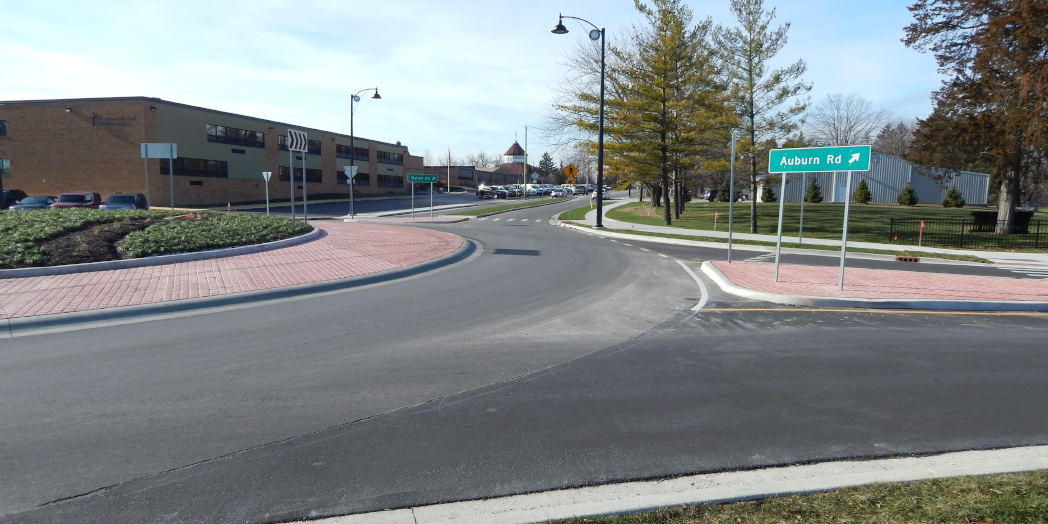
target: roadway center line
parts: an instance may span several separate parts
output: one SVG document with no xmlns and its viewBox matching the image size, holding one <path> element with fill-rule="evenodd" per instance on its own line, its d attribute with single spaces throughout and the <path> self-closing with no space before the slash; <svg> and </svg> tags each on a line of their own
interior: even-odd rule
<svg viewBox="0 0 1048 524">
<path fill-rule="evenodd" d="M 507 223 L 509 221 L 513 221 L 516 219 L 512 218 L 508 218 L 506 219 Z"/>
<path fill-rule="evenodd" d="M 699 311 L 707 302 L 709 298 L 708 290 L 703 282 L 685 263 L 680 260 L 675 261 L 682 266 L 686 271 L 693 278 L 700 288 L 700 301 L 692 309 L 692 311 Z"/>
<path fill-rule="evenodd" d="M 492 221 L 497 221 L 501 220 L 501 218 L 493 218 Z"/>
<path fill-rule="evenodd" d="M 641 250 L 647 252 L 651 251 L 650 250 L 643 248 L 638 248 Z"/>
</svg>

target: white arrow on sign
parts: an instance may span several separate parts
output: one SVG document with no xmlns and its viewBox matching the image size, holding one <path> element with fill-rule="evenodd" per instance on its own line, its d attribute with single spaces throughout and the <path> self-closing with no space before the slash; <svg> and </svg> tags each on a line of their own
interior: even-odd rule
<svg viewBox="0 0 1048 524">
<path fill-rule="evenodd" d="M 853 153 L 849 161 L 849 165 L 850 165 L 860 160 L 861 153 Z"/>
</svg>

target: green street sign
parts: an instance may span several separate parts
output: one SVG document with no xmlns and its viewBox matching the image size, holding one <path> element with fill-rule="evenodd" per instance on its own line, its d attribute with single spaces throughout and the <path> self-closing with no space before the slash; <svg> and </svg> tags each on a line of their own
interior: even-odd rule
<svg viewBox="0 0 1048 524">
<path fill-rule="evenodd" d="M 857 145 L 855 146 L 824 147 L 772 150 L 769 153 L 768 173 L 803 172 L 869 171 L 870 167 L 871 145 Z"/>
<path fill-rule="evenodd" d="M 432 174 L 407 174 L 408 182 L 415 183 L 438 183 L 438 175 Z"/>
</svg>

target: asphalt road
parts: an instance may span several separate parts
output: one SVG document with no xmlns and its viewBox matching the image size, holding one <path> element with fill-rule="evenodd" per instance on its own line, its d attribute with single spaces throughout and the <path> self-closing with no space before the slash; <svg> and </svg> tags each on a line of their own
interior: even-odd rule
<svg viewBox="0 0 1048 524">
<path fill-rule="evenodd" d="M 694 249 L 678 253 L 556 228 L 546 221 L 565 204 L 501 214 L 498 219 L 435 227 L 471 238 L 484 248 L 475 258 L 435 273 L 355 290 L 186 317 L 11 339 L 0 350 L 0 522 L 274 522 L 617 481 L 806 462 L 1048 443 L 1048 354 L 1039 349 L 1046 334 L 1045 317 L 872 312 L 785 308 L 739 299 L 712 289 L 705 309 L 691 311 L 702 291 L 676 260 L 700 261 L 724 251 Z"/>
<path fill-rule="evenodd" d="M 399 196 L 388 198 L 374 198 L 356 199 L 353 204 L 353 211 L 358 214 L 374 213 L 410 209 L 413 205 L 410 197 Z M 503 205 L 508 202 L 501 200 L 479 199 L 472 193 L 454 193 L 450 194 L 437 194 L 433 196 L 433 206 L 457 204 Z M 310 217 L 336 217 L 350 214 L 350 201 L 339 201 L 308 203 L 308 213 Z M 430 196 L 426 194 L 417 194 L 414 203 L 415 209 L 428 208 L 430 204 Z M 291 214 L 291 205 L 270 205 L 270 214 L 287 215 Z M 265 205 L 248 208 L 240 208 L 239 212 L 265 213 Z M 294 206 L 296 214 L 302 214 L 303 206 L 300 202 Z M 511 204 L 517 200 L 510 200 Z"/>
</svg>

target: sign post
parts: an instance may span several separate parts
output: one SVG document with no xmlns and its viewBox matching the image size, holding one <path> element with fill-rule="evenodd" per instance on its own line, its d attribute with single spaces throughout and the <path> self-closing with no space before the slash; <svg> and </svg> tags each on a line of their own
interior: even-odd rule
<svg viewBox="0 0 1048 524">
<path fill-rule="evenodd" d="M 768 173 L 783 173 L 783 189 L 779 199 L 785 198 L 785 173 L 847 172 L 847 177 L 839 278 L 839 289 L 843 290 L 848 225 L 851 195 L 851 179 L 854 171 L 866 171 L 870 170 L 871 146 L 867 145 L 824 147 L 789 149 L 779 149 L 769 151 Z M 780 248 L 777 243 L 776 253 L 775 274 L 777 279 L 780 254 Z M 779 227 L 781 244 L 782 214 L 780 210 L 780 220 Z"/>
<path fill-rule="evenodd" d="M 271 176 L 271 172 L 261 172 L 265 182 L 266 208 L 267 216 L 271 215 L 270 214 L 270 204 L 268 186 Z"/>
<path fill-rule="evenodd" d="M 149 192 L 148 158 L 167 158 L 169 161 L 169 186 L 170 206 L 173 211 L 174 207 L 173 180 L 173 159 L 177 157 L 177 144 L 173 143 L 141 143 L 141 156 L 144 160 L 145 172 L 145 178 L 147 201 L 150 197 Z"/>
<path fill-rule="evenodd" d="M 433 216 L 433 184 L 438 182 L 438 176 L 434 174 L 408 174 L 407 177 L 408 181 L 412 189 L 412 220 L 414 220 L 414 183 L 430 183 L 430 197 L 431 202 L 430 211 L 431 219 Z"/>
<path fill-rule="evenodd" d="M 305 206 L 305 154 L 308 150 L 307 133 L 288 128 L 287 146 L 289 151 L 289 167 L 290 199 L 292 224 L 295 220 L 294 161 L 294 153 L 298 152 L 302 153 L 303 165 L 303 202 Z M 305 208 L 304 206 L 303 218 L 305 221 Z"/>
<path fill-rule="evenodd" d="M 354 202 L 354 196 L 355 188 L 354 190 L 355 177 L 357 173 L 357 166 L 344 166 L 344 170 L 348 178 L 347 182 L 350 186 L 350 217 L 355 219 Z"/>
</svg>

